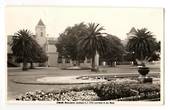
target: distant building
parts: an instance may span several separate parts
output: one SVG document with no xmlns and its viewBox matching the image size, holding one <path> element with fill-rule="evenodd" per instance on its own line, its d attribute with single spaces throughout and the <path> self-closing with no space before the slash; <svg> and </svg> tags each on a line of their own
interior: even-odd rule
<svg viewBox="0 0 170 110">
<path fill-rule="evenodd" d="M 134 36 L 136 36 L 137 31 L 136 30 L 133 26 L 128 34 L 127 32 L 127 37 L 130 38 Z"/>
<path fill-rule="evenodd" d="M 57 47 L 56 49 L 55 45 L 57 41 L 57 39 L 53 37 L 49 37 L 49 36 L 47 37 L 46 31 L 46 27 L 42 20 L 40 19 L 38 23 L 35 28 L 35 32 L 36 32 L 35 38 L 39 44 L 43 49 L 46 53 L 48 57 L 48 61 L 46 62 L 46 66 L 51 66 L 49 67 L 56 66 L 57 66 L 57 62 L 58 58 Z"/>
<path fill-rule="evenodd" d="M 21 66 L 19 64 L 15 62 L 15 56 L 14 58 L 13 53 L 11 49 L 12 37 L 12 35 L 8 35 L 7 38 L 8 38 L 7 41 L 7 66 L 10 67 L 16 67 Z"/>
<path fill-rule="evenodd" d="M 36 32 L 35 37 L 36 40 L 46 53 L 47 49 L 47 40 L 46 31 L 46 27 L 42 21 L 41 18 L 35 28 L 35 34 Z"/>
<path fill-rule="evenodd" d="M 127 44 L 129 39 L 135 36 L 136 36 L 136 32 L 137 32 L 135 28 L 133 26 L 130 31 L 127 33 L 126 32 L 127 38 L 124 40 L 122 40 L 122 43 L 125 47 Z"/>
<path fill-rule="evenodd" d="M 137 31 L 136 30 L 133 26 L 127 34 L 126 32 L 127 37 L 123 40 L 121 42 L 126 49 L 127 45 L 127 44 L 129 40 L 130 39 L 135 36 L 136 36 Z M 122 62 L 120 63 L 125 64 L 130 64 L 134 63 L 134 61 L 132 62 L 133 59 L 129 56 L 131 56 L 135 53 L 129 53 L 127 50 L 122 56 Z M 135 63 L 136 65 L 136 62 Z"/>
<path fill-rule="evenodd" d="M 52 37 L 47 37 L 46 31 L 46 27 L 41 19 L 40 19 L 38 23 L 35 28 L 35 35 L 33 35 L 33 36 L 38 43 L 43 49 L 46 53 L 48 57 L 48 61 L 44 63 L 43 62 L 43 66 L 48 66 L 52 67 L 53 66 L 57 66 L 58 58 L 57 48 L 55 46 L 56 41 L 57 43 L 57 39 Z M 13 66 L 12 65 L 14 66 L 14 64 L 17 66 L 16 62 L 15 64 L 15 59 L 12 53 L 11 46 L 10 44 L 12 43 L 12 35 L 8 35 L 7 38 L 8 36 L 8 60 L 9 66 Z"/>
<path fill-rule="evenodd" d="M 48 66 L 52 67 L 53 66 L 57 66 L 58 62 L 58 54 L 57 49 L 55 45 L 57 41 L 57 39 L 55 38 L 47 38 L 47 48 L 48 62 Z"/>
</svg>

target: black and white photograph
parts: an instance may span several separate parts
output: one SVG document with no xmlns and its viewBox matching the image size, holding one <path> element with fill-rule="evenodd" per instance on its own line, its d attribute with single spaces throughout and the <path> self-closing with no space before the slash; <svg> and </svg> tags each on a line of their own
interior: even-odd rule
<svg viewBox="0 0 170 110">
<path fill-rule="evenodd" d="M 7 39 L 7 54 L 6 92 L 7 102 L 18 103 L 29 102 L 27 103 L 45 102 L 57 104 L 117 104 L 126 103 L 130 104 L 137 103 L 158 104 L 163 104 L 164 96 L 164 72 L 163 68 L 164 56 L 163 42 L 164 36 L 164 8 L 155 8 L 119 7 L 81 6 L 5 6 L 5 35 Z"/>
</svg>

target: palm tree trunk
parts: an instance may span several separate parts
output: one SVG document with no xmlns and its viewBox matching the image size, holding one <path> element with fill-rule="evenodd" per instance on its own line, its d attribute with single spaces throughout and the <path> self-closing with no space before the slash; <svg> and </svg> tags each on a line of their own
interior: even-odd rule
<svg viewBox="0 0 170 110">
<path fill-rule="evenodd" d="M 92 58 L 92 67 L 91 71 L 95 71 L 95 54 Z"/>
<path fill-rule="evenodd" d="M 96 71 L 100 70 L 99 69 L 99 54 L 97 50 L 95 56 L 95 61 Z"/>
<path fill-rule="evenodd" d="M 80 66 L 80 60 L 78 60 L 77 65 L 78 66 Z"/>
<path fill-rule="evenodd" d="M 24 58 L 23 61 L 23 66 L 22 70 L 25 71 L 27 70 L 27 62 Z"/>
<path fill-rule="evenodd" d="M 80 61 L 76 59 L 75 61 L 76 63 L 75 67 L 76 66 L 80 66 Z"/>
<path fill-rule="evenodd" d="M 77 66 L 77 61 L 75 60 L 73 60 L 73 66 Z"/>
<path fill-rule="evenodd" d="M 76 66 L 80 66 L 80 60 L 78 56 L 76 56 Z"/>
<path fill-rule="evenodd" d="M 75 57 L 76 65 L 76 66 L 80 66 L 80 60 L 78 56 Z"/>
<path fill-rule="evenodd" d="M 34 67 L 33 62 L 30 62 L 30 69 L 34 69 Z"/>
<path fill-rule="evenodd" d="M 142 61 L 141 65 L 145 67 L 144 58 L 143 52 L 141 50 L 141 61 Z"/>
</svg>

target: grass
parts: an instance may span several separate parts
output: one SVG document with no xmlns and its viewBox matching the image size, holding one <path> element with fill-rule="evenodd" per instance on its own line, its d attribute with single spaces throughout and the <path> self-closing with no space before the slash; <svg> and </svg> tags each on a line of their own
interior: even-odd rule
<svg viewBox="0 0 170 110">
<path fill-rule="evenodd" d="M 99 68 L 102 70 L 106 70 L 98 73 L 92 72 L 89 70 L 62 70 L 59 68 L 54 67 L 46 68 L 38 68 L 22 72 L 21 68 L 8 68 L 8 73 L 7 82 L 8 80 L 7 86 L 8 96 L 8 100 L 14 100 L 17 96 L 25 94 L 28 91 L 42 90 L 47 91 L 60 90 L 68 88 L 80 87 L 87 85 L 87 84 L 69 85 L 32 85 L 18 84 L 13 82 L 12 80 L 20 79 L 25 80 L 31 80 L 29 79 L 35 80 L 36 78 L 48 76 L 82 76 L 95 75 L 99 75 L 106 74 L 104 75 L 110 74 L 120 76 L 127 77 L 131 74 L 132 75 L 138 75 L 137 69 L 132 66 L 124 66 L 118 65 L 117 67 L 113 67 Z M 151 75 L 159 77 L 160 68 L 151 68 L 150 71 L 149 75 Z"/>
</svg>

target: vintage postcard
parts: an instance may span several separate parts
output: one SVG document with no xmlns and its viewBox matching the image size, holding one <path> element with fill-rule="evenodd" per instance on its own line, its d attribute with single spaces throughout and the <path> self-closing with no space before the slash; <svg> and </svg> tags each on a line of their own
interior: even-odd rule
<svg viewBox="0 0 170 110">
<path fill-rule="evenodd" d="M 164 53 L 163 49 L 164 45 L 164 8 L 133 8 L 95 7 L 87 7 L 52 6 L 5 6 L 5 32 L 7 39 L 7 55 L 6 92 L 7 102 L 16 103 L 37 103 L 72 104 L 163 104 L 164 100 L 164 64 L 163 66 Z"/>
</svg>

